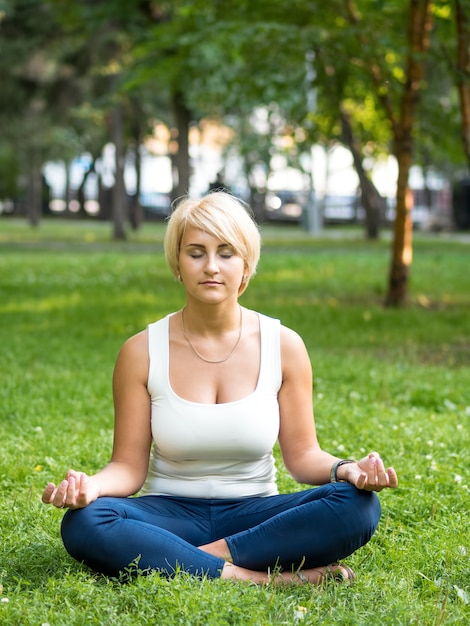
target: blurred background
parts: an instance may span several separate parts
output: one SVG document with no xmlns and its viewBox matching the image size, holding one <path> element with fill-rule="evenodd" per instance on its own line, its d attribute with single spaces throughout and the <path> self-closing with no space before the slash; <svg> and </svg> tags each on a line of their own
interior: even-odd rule
<svg viewBox="0 0 470 626">
<path fill-rule="evenodd" d="M 21 215 L 37 226 L 43 217 L 91 218 L 111 221 L 114 238 L 124 240 L 127 228 L 138 229 L 143 221 L 166 218 L 175 199 L 187 193 L 197 195 L 222 187 L 245 199 L 253 208 L 259 223 L 289 221 L 313 233 L 336 224 L 361 223 L 368 238 L 377 238 L 381 229 L 395 227 L 395 236 L 412 228 L 450 231 L 470 229 L 470 116 L 467 2 L 334 0 L 326 4 L 318 0 L 234 0 L 176 0 L 169 2 L 150 0 L 83 0 L 77 4 L 62 0 L 0 0 L 0 219 Z"/>
</svg>

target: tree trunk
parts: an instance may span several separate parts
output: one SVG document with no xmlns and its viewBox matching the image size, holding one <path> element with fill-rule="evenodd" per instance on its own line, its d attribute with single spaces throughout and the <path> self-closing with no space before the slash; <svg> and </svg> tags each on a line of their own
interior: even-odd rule
<svg viewBox="0 0 470 626">
<path fill-rule="evenodd" d="M 455 18 L 457 34 L 457 88 L 459 96 L 461 115 L 462 132 L 463 144 L 468 166 L 470 170 L 470 92 L 469 88 L 470 66 L 469 44 L 468 19 L 466 12 L 460 0 L 455 0 Z"/>
<path fill-rule="evenodd" d="M 392 252 L 387 294 L 385 300 L 385 305 L 397 307 L 405 304 L 408 293 L 409 272 L 412 259 L 412 201 L 409 186 L 409 174 L 413 159 L 413 129 L 424 71 L 423 53 L 429 48 L 429 35 L 432 19 L 430 0 L 410 0 L 409 28 L 408 33 L 408 57 L 406 71 L 406 77 L 401 100 L 400 116 L 394 125 L 394 152 L 398 166 L 398 172 L 396 203 L 396 213 L 393 231 Z"/>
<path fill-rule="evenodd" d="M 396 212 L 393 228 L 392 253 L 387 296 L 384 303 L 388 306 L 401 306 L 406 303 L 408 292 L 409 269 L 412 261 L 412 221 L 411 217 L 412 205 L 412 195 L 408 185 L 409 172 L 412 161 L 412 153 L 404 153 L 397 156 L 399 170 L 397 183 Z"/>
<path fill-rule="evenodd" d="M 70 181 L 71 175 L 70 177 L 71 162 L 67 160 L 64 162 L 65 172 L 65 185 L 64 194 L 65 210 L 65 214 L 69 217 L 72 215 L 70 211 L 71 191 Z"/>
<path fill-rule="evenodd" d="M 112 212 L 113 218 L 113 229 L 114 239 L 123 241 L 126 237 L 125 230 L 126 207 L 127 201 L 124 182 L 124 165 L 123 132 L 122 107 L 120 103 L 116 102 L 113 107 L 112 114 L 112 131 L 113 141 L 115 148 L 115 183 L 113 189 L 113 208 Z"/>
<path fill-rule="evenodd" d="M 185 103 L 181 92 L 176 92 L 173 96 L 173 106 L 177 129 L 178 134 L 177 139 L 178 149 L 172 160 L 174 170 L 174 184 L 171 196 L 173 200 L 181 197 L 187 195 L 189 191 L 190 175 L 189 148 L 189 127 L 191 119 L 191 114 Z"/>
<path fill-rule="evenodd" d="M 92 162 L 88 170 L 84 174 L 81 182 L 77 190 L 77 199 L 79 203 L 79 208 L 77 216 L 84 219 L 88 218 L 89 216 L 85 209 L 85 201 L 86 203 L 85 194 L 85 189 L 86 183 L 88 178 L 91 173 L 96 173 L 96 166 L 97 156 L 93 155 L 92 158 Z"/>
<path fill-rule="evenodd" d="M 363 166 L 363 161 L 360 149 L 354 136 L 349 115 L 341 104 L 340 111 L 342 141 L 349 149 L 353 157 L 354 166 L 359 179 L 362 197 L 362 202 L 365 212 L 366 230 L 367 238 L 372 240 L 378 239 L 381 220 L 385 210 L 385 200 L 380 194 L 368 176 Z"/>
<path fill-rule="evenodd" d="M 38 152 L 33 146 L 28 183 L 28 194 L 27 212 L 30 224 L 34 227 L 40 226 L 39 225 L 42 214 L 42 196 L 41 191 L 42 187 L 41 166 Z"/>
<path fill-rule="evenodd" d="M 396 214 L 393 231 L 392 251 L 387 294 L 385 300 L 387 306 L 402 306 L 407 300 L 409 271 L 412 259 L 412 242 L 411 195 L 408 188 L 409 174 L 412 162 L 413 146 L 413 129 L 424 71 L 424 54 L 429 47 L 429 34 L 432 23 L 432 0 L 409 0 L 408 47 L 408 56 L 403 89 L 400 105 L 400 115 L 396 116 L 390 92 L 384 88 L 386 81 L 382 75 L 380 59 L 369 59 L 368 66 L 371 77 L 376 86 L 377 96 L 391 125 L 394 145 L 393 153 L 397 160 L 399 170 L 397 182 L 396 207 Z M 347 18 L 350 23 L 356 28 L 360 45 L 364 45 L 364 39 L 360 29 L 360 19 L 353 0 L 344 0 Z"/>
<path fill-rule="evenodd" d="M 140 145 L 135 145 L 134 161 L 135 165 L 136 185 L 135 192 L 131 198 L 129 209 L 129 217 L 132 229 L 137 230 L 140 228 L 144 220 L 144 211 L 140 202 L 141 182 L 141 164 Z"/>
<path fill-rule="evenodd" d="M 141 121 L 143 114 L 139 98 L 135 96 L 130 98 L 132 122 L 131 127 L 131 131 L 133 139 L 134 170 L 136 179 L 135 190 L 130 202 L 129 209 L 129 217 L 132 229 L 137 230 L 140 228 L 144 220 L 144 211 L 140 201 L 142 174 L 141 152 L 142 132 L 142 128 Z"/>
</svg>

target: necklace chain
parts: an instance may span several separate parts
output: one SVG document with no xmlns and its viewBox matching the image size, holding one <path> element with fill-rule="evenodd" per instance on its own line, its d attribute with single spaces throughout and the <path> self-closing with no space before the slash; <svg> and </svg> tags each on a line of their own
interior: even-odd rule
<svg viewBox="0 0 470 626">
<path fill-rule="evenodd" d="M 242 336 L 242 309 L 239 304 L 240 313 L 239 334 L 236 342 L 234 346 L 228 355 L 222 359 L 218 360 L 212 360 L 208 359 L 201 355 L 189 339 L 186 333 L 185 325 L 184 320 L 184 311 L 186 307 L 183 308 L 181 312 L 182 332 L 185 339 L 189 345 L 196 356 L 205 362 L 214 364 L 218 364 L 222 363 L 226 361 L 232 356 L 239 344 Z"/>
</svg>

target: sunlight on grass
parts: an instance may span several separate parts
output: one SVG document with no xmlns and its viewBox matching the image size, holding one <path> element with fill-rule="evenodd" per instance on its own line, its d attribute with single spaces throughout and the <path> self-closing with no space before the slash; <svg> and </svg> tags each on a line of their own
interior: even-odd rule
<svg viewBox="0 0 470 626">
<path fill-rule="evenodd" d="M 347 560 L 358 572 L 355 586 L 314 588 L 237 585 L 227 581 L 196 580 L 181 574 L 168 581 L 157 574 L 124 584 L 95 575 L 70 559 L 63 549 L 58 531 L 63 513 L 40 505 L 40 491 L 49 480 L 58 480 L 71 465 L 93 472 L 107 462 L 111 450 L 113 417 L 111 379 L 115 358 L 124 340 L 150 322 L 183 305 L 183 289 L 168 272 L 161 251 L 163 224 L 148 224 L 142 233 L 130 234 L 128 243 L 111 243 L 109 224 L 48 222 L 32 233 L 23 224 L 5 220 L 1 225 L 0 270 L 0 422 L 2 430 L 0 486 L 4 505 L 0 510 L 0 623 L 5 626 L 21 624 L 167 624 L 263 626 L 273 624 L 394 624 L 465 624 L 468 620 L 468 510 L 470 479 L 470 246 L 439 239 L 417 238 L 410 290 L 410 306 L 400 311 L 382 307 L 390 247 L 385 242 L 368 243 L 356 237 L 314 240 L 296 229 L 263 228 L 265 251 L 257 274 L 241 302 L 280 319 L 304 337 L 314 370 L 314 403 L 320 441 L 327 450 L 344 457 L 357 457 L 374 448 L 399 470 L 400 489 L 380 495 L 384 516 L 374 540 Z M 302 488 L 284 470 L 277 450 L 279 488 L 284 492 Z"/>
</svg>

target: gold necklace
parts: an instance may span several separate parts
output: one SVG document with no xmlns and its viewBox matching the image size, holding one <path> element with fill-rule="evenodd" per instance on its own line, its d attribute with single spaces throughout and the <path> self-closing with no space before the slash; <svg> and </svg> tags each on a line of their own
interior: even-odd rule
<svg viewBox="0 0 470 626">
<path fill-rule="evenodd" d="M 242 308 L 239 304 L 240 313 L 239 334 L 236 342 L 233 348 L 228 355 L 224 358 L 220 360 L 210 360 L 201 355 L 195 347 L 191 342 L 187 336 L 184 321 L 184 311 L 186 307 L 183 308 L 181 312 L 182 331 L 185 339 L 191 348 L 195 355 L 205 362 L 214 364 L 218 364 L 222 363 L 226 361 L 232 356 L 239 344 L 242 336 Z"/>
</svg>

